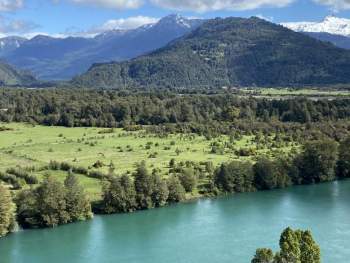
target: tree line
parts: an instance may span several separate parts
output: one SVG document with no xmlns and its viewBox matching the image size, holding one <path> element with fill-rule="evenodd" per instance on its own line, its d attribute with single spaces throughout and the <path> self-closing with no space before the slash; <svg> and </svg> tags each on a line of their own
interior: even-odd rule
<svg viewBox="0 0 350 263">
<path fill-rule="evenodd" d="M 51 89 L 40 90 L 6 89 L 0 89 L 0 121 L 30 122 L 47 125 L 55 125 L 71 127 L 76 126 L 125 127 L 131 124 L 144 125 L 156 125 L 170 123 L 204 123 L 216 121 L 221 122 L 233 122 L 240 119 L 265 122 L 272 121 L 304 123 L 327 121 L 332 121 L 349 118 L 350 114 L 350 105 L 348 99 L 327 100 L 320 100 L 314 101 L 303 98 L 282 100 L 278 99 L 268 99 L 248 97 L 240 97 L 232 93 L 214 94 L 179 94 L 162 91 L 145 93 L 124 91 Z"/>
</svg>

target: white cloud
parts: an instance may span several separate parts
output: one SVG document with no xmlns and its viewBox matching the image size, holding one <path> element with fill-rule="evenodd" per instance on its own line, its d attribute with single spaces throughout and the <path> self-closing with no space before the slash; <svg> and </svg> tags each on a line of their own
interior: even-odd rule
<svg viewBox="0 0 350 263">
<path fill-rule="evenodd" d="M 205 12 L 223 10 L 250 10 L 259 8 L 264 7 L 284 7 L 290 4 L 296 0 L 149 0 L 154 4 L 163 8 L 181 11 L 186 11 Z"/>
<path fill-rule="evenodd" d="M 143 0 L 68 0 L 74 3 L 81 4 L 86 4 L 95 6 L 100 7 L 108 8 L 121 9 L 134 9 L 139 7 L 143 4 Z"/>
<path fill-rule="evenodd" d="M 109 20 L 102 25 L 99 29 L 102 31 L 117 29 L 125 30 L 137 28 L 143 25 L 156 23 L 159 19 L 158 18 L 142 16 L 135 16 L 137 17 L 121 18 L 122 19 Z"/>
<path fill-rule="evenodd" d="M 109 20 L 102 24 L 103 25 L 96 26 L 84 31 L 79 30 L 75 28 L 71 28 L 66 30 L 67 31 L 61 34 L 63 36 L 89 37 L 93 37 L 104 32 L 111 30 L 127 30 L 134 29 L 140 27 L 144 25 L 156 23 L 160 19 L 158 18 L 143 16 L 134 16 L 136 17 L 132 17 L 116 19 Z"/>
<path fill-rule="evenodd" d="M 14 35 L 22 35 L 29 32 L 38 27 L 36 24 L 28 21 L 18 20 L 12 20 L 2 16 L 0 16 L 0 32 L 1 36 Z"/>
<path fill-rule="evenodd" d="M 334 10 L 332 11 L 336 11 L 350 9 L 350 0 L 314 0 L 314 2 L 331 7 Z"/>
<path fill-rule="evenodd" d="M 13 11 L 22 8 L 24 4 L 23 0 L 0 0 L 0 11 L 6 12 L 7 11 Z"/>
<path fill-rule="evenodd" d="M 270 22 L 273 22 L 274 18 L 275 17 L 270 16 L 268 17 L 261 14 L 259 14 L 255 16 L 261 19 L 263 19 Z"/>
</svg>

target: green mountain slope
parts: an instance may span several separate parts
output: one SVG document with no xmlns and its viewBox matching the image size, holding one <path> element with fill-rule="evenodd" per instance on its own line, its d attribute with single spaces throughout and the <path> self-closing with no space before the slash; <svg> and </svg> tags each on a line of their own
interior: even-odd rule
<svg viewBox="0 0 350 263">
<path fill-rule="evenodd" d="M 37 81 L 30 73 L 20 71 L 5 63 L 0 63 L 0 85 L 3 86 L 30 86 L 38 82 Z"/>
<path fill-rule="evenodd" d="M 91 67 L 88 72 L 73 79 L 72 83 L 78 86 L 104 88 L 119 88 L 132 86 L 143 87 L 179 87 L 202 87 L 245 86 L 276 86 L 344 84 L 350 83 L 350 51 L 344 50 L 314 39 L 303 34 L 294 32 L 281 26 L 254 17 L 249 19 L 237 18 L 216 19 L 210 20 L 188 35 L 154 52 L 127 62 L 102 64 L 96 64 Z"/>
</svg>

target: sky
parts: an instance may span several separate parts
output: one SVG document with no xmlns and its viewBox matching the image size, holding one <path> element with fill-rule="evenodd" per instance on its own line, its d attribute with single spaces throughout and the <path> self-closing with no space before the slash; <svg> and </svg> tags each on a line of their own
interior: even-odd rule
<svg viewBox="0 0 350 263">
<path fill-rule="evenodd" d="M 345 18 L 350 18 L 350 0 L 0 0 L 0 37 L 12 35 L 23 36 L 29 38 L 40 33 L 58 37 L 73 36 L 91 36 L 110 29 L 128 29 L 135 28 L 144 24 L 154 23 L 160 18 L 174 13 L 189 17 L 207 18 L 235 16 L 243 17 L 258 16 L 276 23 L 306 21 L 320 21 L 326 16 L 331 14 Z"/>
</svg>

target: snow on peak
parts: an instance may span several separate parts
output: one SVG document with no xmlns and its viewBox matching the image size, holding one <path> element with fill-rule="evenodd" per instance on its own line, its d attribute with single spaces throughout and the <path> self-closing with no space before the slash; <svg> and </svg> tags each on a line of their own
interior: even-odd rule
<svg viewBox="0 0 350 263">
<path fill-rule="evenodd" d="M 296 22 L 282 23 L 282 25 L 292 30 L 299 32 L 323 32 L 333 34 L 341 35 L 345 36 L 350 37 L 350 19 L 335 17 L 337 16 L 326 16 L 323 21 L 319 22 Z"/>
<path fill-rule="evenodd" d="M 183 27 L 190 28 L 191 28 L 191 26 L 189 22 L 189 19 L 185 18 L 178 14 L 171 14 L 173 15 L 169 15 L 161 19 L 158 23 L 163 24 L 176 24 Z"/>
</svg>

